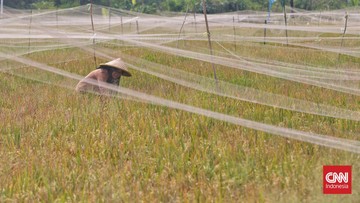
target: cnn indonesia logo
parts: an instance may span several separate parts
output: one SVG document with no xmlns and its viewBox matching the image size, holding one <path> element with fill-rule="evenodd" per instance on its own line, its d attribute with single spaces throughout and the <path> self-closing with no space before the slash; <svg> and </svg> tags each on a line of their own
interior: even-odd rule
<svg viewBox="0 0 360 203">
<path fill-rule="evenodd" d="M 352 179 L 351 166 L 323 166 L 323 193 L 326 194 L 351 194 L 352 192 Z"/>
</svg>

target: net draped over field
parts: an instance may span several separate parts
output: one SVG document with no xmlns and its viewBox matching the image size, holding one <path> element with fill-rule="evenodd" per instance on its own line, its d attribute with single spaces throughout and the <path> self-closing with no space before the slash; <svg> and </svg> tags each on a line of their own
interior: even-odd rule
<svg viewBox="0 0 360 203">
<path fill-rule="evenodd" d="M 75 86 L 87 73 L 80 67 L 70 71 L 65 64 L 80 61 L 87 61 L 88 65 L 94 68 L 100 63 L 120 57 L 125 61 L 130 70 L 144 73 L 143 77 L 157 77 L 177 85 L 223 97 L 291 111 L 350 121 L 359 127 L 360 117 L 359 101 L 360 95 L 359 42 L 360 36 L 360 17 L 358 10 L 318 12 L 311 12 L 295 10 L 288 14 L 288 25 L 284 25 L 283 14 L 272 13 L 269 23 L 263 24 L 268 13 L 254 12 L 242 12 L 208 15 L 211 37 L 214 48 L 214 55 L 210 55 L 207 43 L 204 18 L 199 14 L 187 16 L 186 21 L 183 15 L 170 13 L 166 16 L 148 15 L 93 5 L 93 31 L 90 16 L 90 7 L 89 5 L 74 8 L 51 11 L 37 11 L 25 12 L 6 8 L 0 23 L 0 72 L 73 90 Z M 211 110 L 198 107 L 194 104 L 187 104 L 147 93 L 145 89 L 135 89 L 130 86 L 117 88 L 105 84 L 101 85 L 118 93 L 119 98 L 132 99 L 138 102 L 146 102 L 186 111 L 224 121 L 249 128 L 297 140 L 356 153 L 360 153 L 359 131 L 349 132 L 353 138 L 342 138 L 272 125 L 243 118 L 239 115 L 233 115 L 217 112 L 215 105 Z M 338 93 L 354 101 L 341 106 L 322 101 L 312 101 L 258 88 L 254 85 L 236 83 L 236 75 L 241 73 L 246 81 L 246 74 L 262 75 L 267 78 L 273 78 L 293 84 L 302 84 L 321 88 L 334 94 Z M 183 60 L 195 61 L 202 66 L 191 69 L 175 63 L 171 65 L 163 64 L 156 57 L 158 53 L 166 54 L 170 57 L 178 57 Z M 216 71 L 228 70 L 234 72 L 229 79 L 224 75 L 215 80 L 211 72 L 202 69 L 212 63 L 216 66 Z M 46 62 L 28 57 L 32 54 L 53 52 L 48 56 Z M 138 50 L 145 50 L 157 53 L 152 56 L 143 57 L 132 54 Z M 271 56 L 278 52 L 288 52 L 294 56 L 280 59 Z M 60 59 L 56 55 L 56 51 L 74 49 L 71 53 Z M 315 54 L 323 57 L 329 64 L 317 64 L 317 57 L 311 58 Z M 295 57 L 300 53 L 307 54 L 311 60 L 303 61 Z M 348 21 L 345 29 L 345 15 L 348 15 Z M 268 80 L 256 81 L 265 84 Z M 284 32 L 289 32 L 287 38 Z"/>
</svg>

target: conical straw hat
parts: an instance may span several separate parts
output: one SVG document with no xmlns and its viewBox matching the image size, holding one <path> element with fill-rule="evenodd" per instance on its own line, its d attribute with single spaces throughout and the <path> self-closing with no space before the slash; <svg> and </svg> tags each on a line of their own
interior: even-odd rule
<svg viewBox="0 0 360 203">
<path fill-rule="evenodd" d="M 131 75 L 126 66 L 124 62 L 119 58 L 117 59 L 116 59 L 106 63 L 100 64 L 100 67 L 110 67 L 121 70 L 122 71 L 122 75 L 125 76 L 130 77 Z"/>
</svg>

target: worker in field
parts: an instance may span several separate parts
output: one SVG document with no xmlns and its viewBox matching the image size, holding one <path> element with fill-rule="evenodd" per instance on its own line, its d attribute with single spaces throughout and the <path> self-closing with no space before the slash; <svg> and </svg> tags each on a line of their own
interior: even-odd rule
<svg viewBox="0 0 360 203">
<path fill-rule="evenodd" d="M 104 82 L 118 86 L 120 81 L 121 76 L 123 76 L 130 77 L 131 75 L 128 70 L 124 62 L 119 58 L 103 64 L 102 64 L 95 70 L 91 72 L 83 79 L 77 84 L 76 89 L 77 92 L 93 92 L 101 94 L 105 94 L 108 92 L 105 87 L 101 87 L 100 82 Z"/>
</svg>

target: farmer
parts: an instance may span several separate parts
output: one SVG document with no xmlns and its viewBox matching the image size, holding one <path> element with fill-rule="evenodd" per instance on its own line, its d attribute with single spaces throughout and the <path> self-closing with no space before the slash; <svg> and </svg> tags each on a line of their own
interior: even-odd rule
<svg viewBox="0 0 360 203">
<path fill-rule="evenodd" d="M 109 83 L 114 85 L 119 86 L 119 84 L 121 76 L 123 76 L 130 77 L 131 75 L 128 70 L 124 62 L 119 58 L 114 60 L 113 60 L 104 64 L 100 64 L 100 66 L 95 70 L 91 72 L 83 79 L 77 84 L 76 89 L 77 92 L 93 92 L 101 94 L 106 94 L 106 91 L 107 92 L 105 87 L 101 87 L 100 83 L 103 82 Z"/>
</svg>

